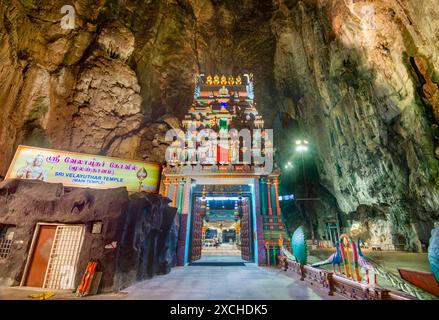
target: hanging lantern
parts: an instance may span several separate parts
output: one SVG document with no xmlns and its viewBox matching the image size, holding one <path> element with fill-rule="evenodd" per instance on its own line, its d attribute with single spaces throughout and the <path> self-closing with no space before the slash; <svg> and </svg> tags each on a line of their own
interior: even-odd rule
<svg viewBox="0 0 439 320">
<path fill-rule="evenodd" d="M 199 201 L 199 213 L 203 219 L 205 217 L 207 213 L 206 198 L 206 191 L 204 186 L 202 193 L 202 196 L 200 200 Z"/>
<path fill-rule="evenodd" d="M 234 221 L 236 222 L 240 219 L 239 212 L 239 208 L 238 201 L 235 201 L 234 214 Z"/>
<path fill-rule="evenodd" d="M 207 222 L 209 221 L 208 216 L 208 215 L 210 211 L 210 206 L 209 201 L 206 202 L 206 206 L 205 221 Z"/>
<path fill-rule="evenodd" d="M 243 203 L 243 199 L 241 195 L 240 195 L 238 199 L 238 212 L 239 210 L 238 214 L 241 219 L 243 216 L 243 208 L 244 204 Z"/>
<path fill-rule="evenodd" d="M 199 208 L 199 214 L 202 216 L 200 217 L 205 217 L 206 215 L 206 206 L 205 202 L 201 199 L 200 201 Z"/>
</svg>

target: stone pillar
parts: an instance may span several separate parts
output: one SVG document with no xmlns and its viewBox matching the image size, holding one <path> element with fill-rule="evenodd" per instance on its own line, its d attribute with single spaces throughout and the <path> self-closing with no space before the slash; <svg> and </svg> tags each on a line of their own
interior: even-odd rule
<svg viewBox="0 0 439 320">
<path fill-rule="evenodd" d="M 271 182 L 270 178 L 267 178 L 267 190 L 268 206 L 268 212 L 269 216 L 271 216 L 273 215 L 271 199 Z"/>
<path fill-rule="evenodd" d="M 281 212 L 279 198 L 279 193 L 278 188 L 279 182 L 277 177 L 276 176 L 273 180 L 274 187 L 275 191 L 275 195 L 276 211 L 277 216 L 281 216 Z"/>
</svg>

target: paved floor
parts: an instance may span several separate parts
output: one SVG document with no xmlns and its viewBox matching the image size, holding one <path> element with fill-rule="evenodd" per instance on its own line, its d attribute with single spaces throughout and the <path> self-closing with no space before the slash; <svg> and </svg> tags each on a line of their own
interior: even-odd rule
<svg viewBox="0 0 439 320">
<path fill-rule="evenodd" d="M 53 299 L 121 300 L 204 300 L 302 300 L 343 299 L 338 296 L 328 296 L 328 292 L 311 286 L 306 282 L 300 281 L 298 277 L 289 274 L 276 268 L 259 267 L 252 263 L 245 263 L 245 266 L 189 266 L 173 268 L 170 274 L 155 277 L 151 279 L 137 283 L 119 293 L 97 295 L 84 298 L 77 298 L 70 292 L 63 291 L 57 292 Z M 27 295 L 43 291 L 31 288 L 0 288 L 0 299 L 29 299 Z M 199 262 L 242 262 L 240 257 L 232 256 L 208 255 L 203 257 Z"/>
<path fill-rule="evenodd" d="M 241 251 L 237 248 L 235 244 L 224 243 L 216 247 L 203 247 L 202 250 L 202 255 L 203 257 L 210 256 L 235 256 L 240 257 L 241 255 Z"/>
<path fill-rule="evenodd" d="M 328 296 L 327 291 L 312 287 L 307 283 L 300 281 L 298 277 L 291 276 L 277 268 L 271 268 L 259 267 L 252 263 L 246 263 L 245 266 L 188 266 L 174 268 L 169 275 L 157 276 L 149 280 L 138 283 L 124 290 L 125 296 L 109 294 L 91 297 L 87 299 L 115 299 L 148 300 L 160 299 L 179 300 L 254 300 L 320 300 L 327 299 L 338 300 L 343 298 L 335 296 Z M 240 257 L 232 256 L 220 256 L 204 256 L 199 262 L 234 262 L 243 261 Z"/>
<path fill-rule="evenodd" d="M 51 290 L 38 288 L 22 287 L 0 287 L 0 300 L 43 300 L 37 298 L 33 299 L 28 296 L 30 295 L 41 294 L 46 293 L 53 292 L 56 294 L 49 300 L 70 300 L 76 298 L 71 291 L 61 290 Z"/>
</svg>

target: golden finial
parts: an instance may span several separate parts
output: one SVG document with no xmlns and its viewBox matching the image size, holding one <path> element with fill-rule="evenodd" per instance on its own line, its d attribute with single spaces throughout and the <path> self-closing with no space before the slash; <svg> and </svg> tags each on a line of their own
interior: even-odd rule
<svg viewBox="0 0 439 320">
<path fill-rule="evenodd" d="M 143 191 L 142 190 L 143 180 L 145 180 L 147 178 L 148 174 L 145 168 L 143 166 L 137 173 L 136 175 L 139 181 L 139 192 Z"/>
<path fill-rule="evenodd" d="M 219 85 L 220 84 L 219 77 L 218 75 L 215 75 L 213 80 L 213 84 L 215 85 Z"/>
<path fill-rule="evenodd" d="M 212 80 L 212 76 L 210 75 L 208 75 L 206 80 L 206 84 L 208 85 L 212 85 L 213 84 Z"/>
<path fill-rule="evenodd" d="M 225 86 L 226 84 L 227 86 L 227 79 L 225 75 L 222 75 L 221 78 L 221 85 Z"/>
<path fill-rule="evenodd" d="M 234 77 L 231 75 L 230 77 L 229 75 L 228 84 L 230 85 L 234 85 L 235 83 Z"/>
<path fill-rule="evenodd" d="M 235 80 L 236 85 L 241 85 L 242 83 L 241 77 L 238 75 Z"/>
</svg>

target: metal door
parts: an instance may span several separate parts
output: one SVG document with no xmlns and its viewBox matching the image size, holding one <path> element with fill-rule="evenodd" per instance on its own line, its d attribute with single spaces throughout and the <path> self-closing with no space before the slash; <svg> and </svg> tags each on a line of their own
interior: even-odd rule
<svg viewBox="0 0 439 320">
<path fill-rule="evenodd" d="M 83 237 L 84 227 L 82 226 L 57 226 L 46 274 L 44 284 L 44 288 L 59 289 L 74 289 L 74 279 L 76 271 L 76 266 L 79 255 Z"/>
</svg>

